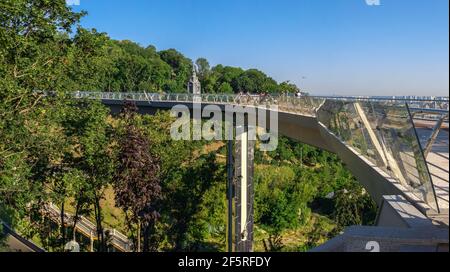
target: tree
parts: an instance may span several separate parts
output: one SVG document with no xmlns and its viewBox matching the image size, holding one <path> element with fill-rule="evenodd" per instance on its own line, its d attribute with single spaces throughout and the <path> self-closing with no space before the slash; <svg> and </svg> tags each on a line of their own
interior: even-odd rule
<svg viewBox="0 0 450 272">
<path fill-rule="evenodd" d="M 236 83 L 237 82 L 237 78 L 244 72 L 243 69 L 234 67 L 218 65 L 214 67 L 213 66 L 212 71 L 213 73 L 217 74 L 217 79 L 215 89 L 219 88 L 222 84 L 226 84 L 224 86 L 228 85 L 232 87 L 234 93 L 238 93 L 240 91 L 239 88 Z"/>
<path fill-rule="evenodd" d="M 296 173 L 288 166 L 275 167 L 271 166 L 259 168 L 255 177 L 255 222 L 262 225 L 269 233 L 269 242 L 264 244 L 271 251 L 277 251 L 281 250 L 280 243 L 282 236 L 282 232 L 288 229 L 294 229 L 308 220 L 309 216 L 309 209 L 306 204 L 313 199 L 314 194 L 313 187 L 310 182 L 304 181 L 301 182 L 297 181 Z"/>
<path fill-rule="evenodd" d="M 245 92 L 254 93 L 258 93 L 267 92 L 271 93 L 276 92 L 277 88 L 277 83 L 273 79 L 268 77 L 262 72 L 258 70 L 254 69 L 249 69 L 242 74 L 235 80 L 235 84 L 238 89 Z"/>
<path fill-rule="evenodd" d="M 67 58 L 68 45 L 70 45 L 70 39 L 67 35 L 72 31 L 72 26 L 76 24 L 84 13 L 78 13 L 74 12 L 66 4 L 64 0 L 49 1 L 13 0 L 6 0 L 2 2 L 0 10 L 0 44 L 2 59 L 2 70 L 7 80 L 11 80 L 19 86 L 28 90 L 28 96 L 32 90 L 56 90 L 59 82 L 57 78 L 61 71 L 62 61 Z M 28 99 L 22 101 L 22 103 L 27 103 Z M 18 90 L 15 89 L 16 95 Z"/>
<path fill-rule="evenodd" d="M 169 215 L 172 219 L 169 231 L 169 238 L 174 244 L 174 251 L 195 251 L 199 250 L 204 237 L 208 234 L 208 226 L 205 220 L 201 220 L 200 213 L 205 209 L 203 201 L 206 193 L 216 185 L 225 183 L 225 168 L 219 168 L 215 158 L 215 153 L 211 153 L 202 155 L 198 157 L 192 157 L 186 162 L 187 166 L 183 167 L 177 172 L 177 176 L 173 178 L 167 184 L 168 195 L 165 205 L 170 211 Z M 221 196 L 225 197 L 224 192 Z M 220 201 L 220 199 L 215 200 Z"/>
<path fill-rule="evenodd" d="M 14 228 L 25 225 L 23 218 L 31 218 L 25 230 L 31 237 L 35 231 L 35 222 L 40 225 L 41 219 L 36 217 L 49 196 L 46 187 L 49 177 L 62 178 L 63 166 L 62 158 L 67 145 L 58 125 L 56 112 L 54 106 L 59 105 L 61 96 L 64 92 L 64 65 L 67 60 L 71 42 L 69 34 L 83 14 L 72 11 L 63 0 L 52 1 L 6 0 L 0 4 L 0 79 L 0 157 L 0 209 L 7 212 Z M 52 97 L 46 97 L 35 90 L 53 90 L 56 95 Z"/>
<path fill-rule="evenodd" d="M 218 93 L 231 94 L 233 93 L 233 89 L 231 85 L 227 82 L 223 82 L 220 86 L 218 90 Z"/>
<path fill-rule="evenodd" d="M 132 91 L 177 92 L 184 91 L 192 70 L 192 61 L 174 49 L 157 52 L 154 46 L 143 47 L 131 41 L 112 41 L 106 34 L 76 26 L 84 13 L 76 13 L 62 0 L 2 0 L 0 8 L 0 218 L 29 238 L 38 237 L 48 250 L 60 250 L 70 235 L 62 215 L 60 227 L 55 228 L 46 215 L 43 207 L 50 202 L 58 204 L 63 216 L 69 205 L 75 209 L 75 219 L 71 227 L 75 229 L 80 215 L 93 216 L 98 232 L 98 251 L 105 251 L 108 236 L 105 231 L 105 209 L 102 205 L 106 188 L 115 184 L 117 205 L 127 212 L 130 230 L 138 226 L 143 234 L 143 251 L 158 250 L 158 239 L 164 239 L 176 250 L 201 250 L 224 237 L 225 207 L 225 167 L 223 158 L 203 142 L 176 142 L 170 138 L 169 129 L 172 119 L 168 113 L 159 113 L 155 116 L 138 116 L 130 109 L 122 114 L 121 120 L 116 120 L 100 102 L 71 99 L 71 92 L 79 90 L 100 91 Z M 370 223 L 375 209 L 371 200 L 336 156 L 322 150 L 281 138 L 277 151 L 257 155 L 256 187 L 255 223 L 270 233 L 267 250 L 282 250 L 283 234 L 287 229 L 303 227 L 312 216 L 311 201 L 319 200 L 331 192 L 337 192 L 337 198 L 329 201 L 337 208 L 328 214 L 342 227 L 352 224 Z M 298 87 L 288 82 L 278 83 L 259 70 L 217 65 L 211 69 L 207 59 L 201 58 L 196 61 L 203 90 L 207 93 L 268 92 L 294 92 Z"/>
<path fill-rule="evenodd" d="M 355 183 L 353 183 L 345 189 L 338 191 L 335 197 L 335 207 L 334 211 L 333 216 L 338 225 L 338 230 L 343 230 L 345 227 L 355 225 L 372 224 L 374 219 L 376 215 L 376 205 L 370 197 L 363 188 Z"/>
<path fill-rule="evenodd" d="M 285 94 L 292 94 L 296 93 L 301 90 L 294 84 L 289 81 L 284 81 L 286 82 L 282 82 L 279 86 L 279 92 Z"/>
<path fill-rule="evenodd" d="M 209 75 L 211 70 L 210 67 L 208 60 L 204 58 L 200 58 L 196 60 L 196 65 L 197 67 L 200 80 L 201 81 L 205 80 Z"/>
<path fill-rule="evenodd" d="M 94 198 L 94 194 L 90 188 L 89 180 L 83 172 L 78 170 L 79 171 L 74 171 L 71 182 L 72 182 L 73 194 L 73 201 L 71 204 L 75 209 L 72 228 L 73 240 L 77 239 L 76 238 L 76 228 L 81 216 L 85 215 L 88 216 L 91 214 L 91 210 L 90 206 Z"/>
<path fill-rule="evenodd" d="M 67 77 L 65 87 L 73 91 L 90 91 L 94 90 L 105 91 L 110 91 L 117 88 L 113 80 L 116 70 L 114 63 L 116 62 L 117 52 L 113 50 L 111 42 L 105 33 L 98 33 L 95 29 L 89 30 L 79 27 L 76 34 L 74 35 L 73 40 L 64 74 Z"/>
<path fill-rule="evenodd" d="M 155 251 L 158 249 L 157 241 L 151 239 L 155 231 L 156 221 L 160 218 L 160 214 L 158 210 L 158 204 L 162 197 L 160 181 L 160 160 L 150 152 L 150 141 L 134 123 L 136 109 L 133 104 L 127 103 L 122 112 L 121 117 L 125 124 L 125 132 L 120 141 L 119 161 L 116 176 L 116 181 L 114 185 L 116 196 L 116 203 L 120 207 L 129 215 L 129 226 L 135 223 L 138 227 L 137 244 L 140 245 L 140 236 L 141 228 L 144 235 L 144 252 Z M 139 247 L 136 251 L 140 251 Z"/>
<path fill-rule="evenodd" d="M 68 100 L 61 122 L 62 127 L 67 139 L 70 149 L 66 154 L 64 158 L 66 165 L 72 169 L 76 169 L 77 176 L 73 177 L 71 183 L 75 189 L 74 194 L 78 214 L 90 213 L 89 205 L 93 206 L 95 222 L 97 227 L 98 251 L 106 251 L 102 209 L 100 203 L 104 196 L 104 192 L 107 185 L 111 183 L 116 159 L 115 154 L 112 149 L 114 144 L 112 140 L 113 132 L 111 126 L 107 121 L 109 110 L 98 101 L 86 100 Z"/>
<path fill-rule="evenodd" d="M 184 56 L 179 52 L 174 49 L 167 49 L 169 50 L 160 51 L 159 54 L 162 60 L 168 64 L 172 68 L 173 72 L 171 78 L 172 82 L 171 82 L 166 86 L 170 92 L 185 92 L 187 88 L 186 89 L 186 85 L 191 75 L 192 67 L 192 61 Z"/>
<path fill-rule="evenodd" d="M 60 241 L 61 251 L 63 251 L 66 243 L 67 234 L 66 225 L 68 222 L 65 221 L 66 209 L 65 205 L 68 198 L 74 196 L 73 186 L 77 173 L 71 171 L 66 169 L 65 168 L 65 172 L 62 168 L 59 172 L 48 178 L 49 179 L 50 187 L 52 191 L 51 196 L 52 202 L 57 204 L 60 208 Z"/>
<path fill-rule="evenodd" d="M 115 90 L 124 92 L 141 91 L 158 92 L 162 90 L 165 86 L 171 82 L 172 78 L 172 69 L 168 64 L 163 61 L 157 53 L 155 48 L 151 46 L 144 48 L 133 42 L 129 41 L 112 41 L 112 49 L 115 53 L 113 66 L 115 71 L 111 77 L 113 80 Z"/>
</svg>

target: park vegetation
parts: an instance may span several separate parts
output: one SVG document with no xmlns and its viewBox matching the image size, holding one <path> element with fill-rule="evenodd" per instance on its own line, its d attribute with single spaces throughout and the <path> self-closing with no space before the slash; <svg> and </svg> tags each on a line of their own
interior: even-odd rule
<svg viewBox="0 0 450 272">
<path fill-rule="evenodd" d="M 77 237 L 73 231 L 81 216 L 91 219 L 97 227 L 95 251 L 110 250 L 105 228 L 115 228 L 126 234 L 134 243 L 136 251 L 186 251 L 225 250 L 226 214 L 226 149 L 224 143 L 201 141 L 175 141 L 170 138 L 171 116 L 165 111 L 152 116 L 137 115 L 134 104 L 128 103 L 119 116 L 113 116 L 99 101 L 70 99 L 73 91 L 97 91 L 120 92 L 142 91 L 166 93 L 185 92 L 194 62 L 174 49 L 159 51 L 153 46 L 143 47 L 131 41 L 112 40 L 106 34 L 79 26 L 79 20 L 87 14 L 72 11 L 63 0 L 2 0 L 0 4 L 0 219 L 48 251 L 62 251 L 65 243 Z M 276 152 L 256 152 L 255 181 L 255 249 L 263 251 L 302 251 L 318 245 L 342 231 L 347 225 L 372 224 L 376 207 L 336 155 L 282 137 Z M 275 93 L 297 92 L 298 87 L 288 82 L 278 83 L 257 69 L 244 69 L 220 65 L 211 67 L 205 58 L 195 60 L 204 93 L 268 92 Z M 50 203 L 57 205 L 63 214 L 68 211 L 74 215 L 74 223 L 57 225 L 50 219 L 44 207 Z M 89 246 L 82 243 L 84 251 Z"/>
</svg>

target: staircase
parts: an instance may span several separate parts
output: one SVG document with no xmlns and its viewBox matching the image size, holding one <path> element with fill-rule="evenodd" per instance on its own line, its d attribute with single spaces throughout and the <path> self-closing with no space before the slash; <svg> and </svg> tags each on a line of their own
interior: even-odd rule
<svg viewBox="0 0 450 272">
<path fill-rule="evenodd" d="M 131 241 L 127 237 L 127 236 L 119 232 L 114 229 L 105 229 L 104 232 L 109 234 L 111 245 L 116 249 L 122 252 L 128 252 L 132 251 L 133 246 Z M 89 238 L 91 242 L 91 251 L 93 251 L 93 241 L 97 239 L 97 229 L 96 225 L 89 220 L 82 216 L 80 216 L 77 222 L 76 227 L 76 231 Z M 52 203 L 44 206 L 45 211 L 48 213 L 50 219 L 56 223 L 61 225 L 61 214 L 60 210 L 57 206 Z M 72 226 L 74 221 L 74 216 L 68 213 L 64 213 L 64 219 L 65 225 Z"/>
</svg>

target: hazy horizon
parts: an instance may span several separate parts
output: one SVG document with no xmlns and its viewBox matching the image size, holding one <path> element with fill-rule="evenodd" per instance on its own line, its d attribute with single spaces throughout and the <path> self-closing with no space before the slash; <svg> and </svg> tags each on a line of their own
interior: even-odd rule
<svg viewBox="0 0 450 272">
<path fill-rule="evenodd" d="M 425 95 L 448 96 L 449 84 L 449 41 L 448 14 L 449 2 L 445 0 L 381 0 L 381 6 L 368 6 L 365 0 L 286 0 L 282 1 L 256 0 L 239 1 L 175 0 L 137 0 L 125 2 L 116 0 L 80 0 L 80 6 L 74 6 L 74 10 L 86 10 L 89 14 L 81 21 L 84 27 L 95 28 L 110 35 L 114 39 L 135 41 L 144 46 L 153 45 L 159 50 L 174 48 L 194 60 L 199 57 L 206 57 L 212 66 L 219 64 L 259 69 L 280 82 L 290 80 L 312 94 L 321 95 Z"/>
</svg>

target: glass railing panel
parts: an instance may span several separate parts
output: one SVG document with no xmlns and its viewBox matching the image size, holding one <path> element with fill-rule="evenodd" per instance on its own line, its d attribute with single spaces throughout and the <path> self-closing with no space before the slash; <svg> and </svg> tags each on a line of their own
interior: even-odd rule
<svg viewBox="0 0 450 272">
<path fill-rule="evenodd" d="M 423 154 L 409 110 L 404 102 L 388 101 L 381 102 L 363 101 L 349 101 L 327 100 L 318 111 L 317 115 L 319 121 L 341 140 L 353 148 L 361 155 L 382 169 L 391 176 L 397 179 L 401 184 L 434 209 L 438 210 L 437 203 L 432 181 Z"/>
<path fill-rule="evenodd" d="M 331 100 L 327 100 L 320 109 L 318 113 L 318 119 L 323 124 L 340 139 L 349 145 L 362 155 L 378 166 L 384 165 L 381 157 L 378 153 L 376 148 L 371 140 L 370 134 L 355 106 L 355 103 L 346 101 Z"/>
<path fill-rule="evenodd" d="M 365 155 L 373 162 L 379 167 L 383 168 L 385 171 L 390 172 L 389 167 L 389 162 L 386 156 L 386 154 L 388 151 L 382 137 L 380 135 L 380 131 L 382 127 L 382 121 L 385 115 L 384 107 L 376 107 L 383 103 L 386 105 L 392 105 L 396 103 L 388 102 L 377 102 L 362 101 L 358 102 L 355 102 L 354 105 L 357 110 L 359 109 L 358 115 L 364 127 L 364 137 L 366 140 L 366 150 L 362 153 Z"/>
<path fill-rule="evenodd" d="M 273 96 L 269 95 L 267 96 L 258 98 L 258 105 L 277 105 L 280 111 L 290 112 L 299 114 L 315 116 L 316 110 L 322 103 L 324 99 L 317 99 L 312 97 L 306 96 L 300 97 L 296 97 L 292 95 L 275 95 Z"/>
<path fill-rule="evenodd" d="M 413 193 L 432 207 L 433 209 L 438 210 L 437 203 L 432 181 L 425 158 L 424 158 L 420 142 L 416 131 L 414 125 L 412 117 L 406 105 L 398 106 L 387 105 L 384 103 L 371 103 L 375 110 L 378 128 L 377 134 L 382 142 L 386 147 L 388 164 L 385 168 L 389 172 L 394 174 L 399 181 L 406 187 L 410 189 Z"/>
</svg>

